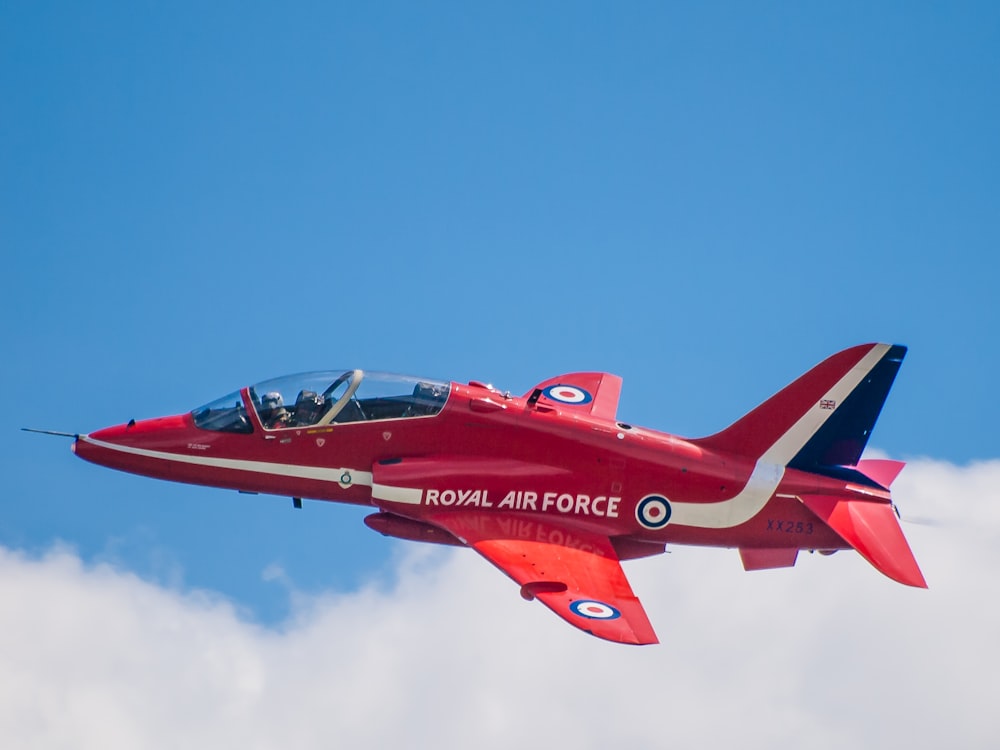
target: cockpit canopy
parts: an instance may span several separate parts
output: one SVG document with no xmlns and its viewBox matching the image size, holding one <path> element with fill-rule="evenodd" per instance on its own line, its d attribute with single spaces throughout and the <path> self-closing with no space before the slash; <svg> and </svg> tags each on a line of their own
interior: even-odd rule
<svg viewBox="0 0 1000 750">
<path fill-rule="evenodd" d="M 266 430 L 338 424 L 353 422 L 433 416 L 440 412 L 448 398 L 451 386 L 447 382 L 358 370 L 302 373 L 264 381 L 249 388 L 251 403 Z M 254 431 L 240 392 L 234 392 L 191 412 L 196 426 L 205 430 L 246 433 Z"/>
</svg>

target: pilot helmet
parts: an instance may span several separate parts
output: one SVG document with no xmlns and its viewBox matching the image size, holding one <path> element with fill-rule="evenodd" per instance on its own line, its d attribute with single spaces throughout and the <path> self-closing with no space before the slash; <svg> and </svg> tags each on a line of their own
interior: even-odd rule
<svg viewBox="0 0 1000 750">
<path fill-rule="evenodd" d="M 265 394 L 262 400 L 263 407 L 268 408 L 275 408 L 283 405 L 283 400 L 281 394 L 276 391 L 272 391 Z"/>
<path fill-rule="evenodd" d="M 310 424 L 314 422 L 319 418 L 321 410 L 325 401 L 324 397 L 313 391 L 307 390 L 303 390 L 298 395 L 295 406 L 297 421 L 301 424 Z"/>
</svg>

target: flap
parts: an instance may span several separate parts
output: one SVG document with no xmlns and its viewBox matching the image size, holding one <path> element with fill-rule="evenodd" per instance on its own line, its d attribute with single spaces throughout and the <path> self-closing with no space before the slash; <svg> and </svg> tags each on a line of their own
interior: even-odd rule
<svg viewBox="0 0 1000 750">
<path fill-rule="evenodd" d="M 513 520 L 507 524 L 483 524 L 481 514 L 441 513 L 429 519 L 468 544 L 520 585 L 522 596 L 527 599 L 537 599 L 573 626 L 609 641 L 634 644 L 652 644 L 658 641 L 642 605 L 632 591 L 611 542 L 607 537 L 526 517 Z"/>
<path fill-rule="evenodd" d="M 615 421 L 622 383 L 622 378 L 608 373 L 591 372 L 560 375 L 543 382 L 523 396 L 531 403 L 536 403 L 561 409 L 581 410 L 598 418 Z"/>
</svg>

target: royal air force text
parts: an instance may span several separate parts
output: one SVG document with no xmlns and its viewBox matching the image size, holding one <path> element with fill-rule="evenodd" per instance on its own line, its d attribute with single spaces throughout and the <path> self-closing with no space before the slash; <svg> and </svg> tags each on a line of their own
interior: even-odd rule
<svg viewBox="0 0 1000 750">
<path fill-rule="evenodd" d="M 502 499 L 495 503 L 489 496 L 488 490 L 478 490 L 426 489 L 423 494 L 423 504 L 429 506 L 492 508 L 523 511 L 538 511 L 612 518 L 619 518 L 619 508 L 621 497 L 614 496 L 561 493 L 556 492 L 512 491 L 507 492 Z"/>
</svg>

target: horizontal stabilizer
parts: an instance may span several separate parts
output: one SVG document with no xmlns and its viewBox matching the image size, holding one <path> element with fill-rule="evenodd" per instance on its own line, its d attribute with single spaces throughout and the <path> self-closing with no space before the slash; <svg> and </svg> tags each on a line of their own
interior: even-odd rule
<svg viewBox="0 0 1000 750">
<path fill-rule="evenodd" d="M 859 462 L 857 466 L 857 470 L 883 487 L 888 489 L 905 466 L 904 462 L 882 459 L 867 459 Z"/>
<path fill-rule="evenodd" d="M 790 567 L 794 566 L 797 559 L 798 548 L 740 548 L 739 552 L 745 570 L 750 571 Z"/>
<path fill-rule="evenodd" d="M 865 500 L 853 500 L 827 496 L 801 496 L 802 502 L 883 574 L 903 584 L 923 588 L 927 585 L 890 504 Z"/>
</svg>

